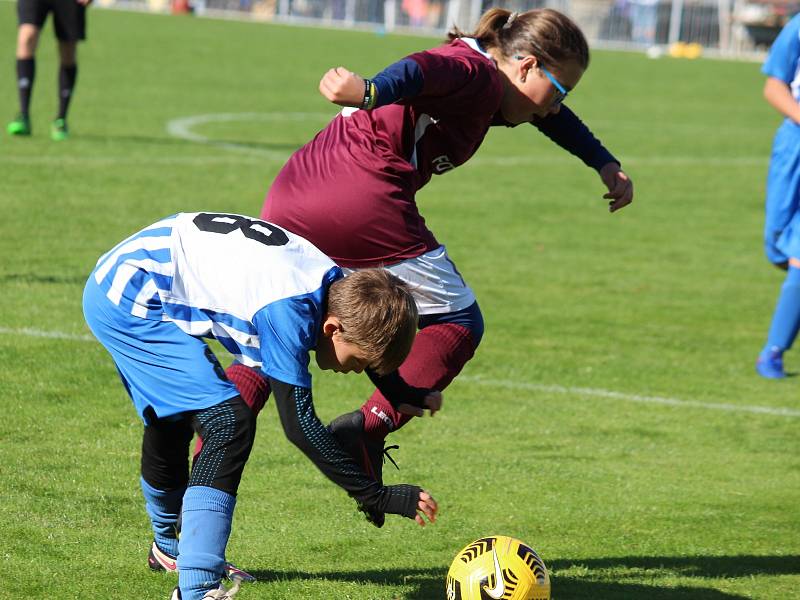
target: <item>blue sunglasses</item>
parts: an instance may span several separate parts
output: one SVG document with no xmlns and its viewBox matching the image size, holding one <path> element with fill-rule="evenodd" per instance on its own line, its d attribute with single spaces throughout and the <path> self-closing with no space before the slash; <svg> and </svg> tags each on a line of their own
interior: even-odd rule
<svg viewBox="0 0 800 600">
<path fill-rule="evenodd" d="M 560 105 L 565 100 L 569 93 L 569 90 L 556 79 L 548 70 L 541 66 L 538 67 L 542 71 L 556 89 L 557 93 L 554 102 L 554 106 Z M 514 58 L 518 60 L 524 59 L 525 57 L 521 55 L 516 55 Z"/>
</svg>

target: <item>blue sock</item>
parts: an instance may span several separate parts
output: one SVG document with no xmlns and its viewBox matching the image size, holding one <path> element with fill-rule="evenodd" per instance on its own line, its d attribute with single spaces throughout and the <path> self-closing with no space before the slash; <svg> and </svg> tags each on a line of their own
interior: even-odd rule
<svg viewBox="0 0 800 600">
<path fill-rule="evenodd" d="M 216 588 L 224 574 L 225 552 L 231 529 L 233 511 L 236 503 L 236 497 L 228 493 L 210 487 L 200 486 L 189 486 L 184 496 L 182 518 L 182 533 L 179 544 L 180 549 L 178 557 L 179 585 L 183 600 L 200 600 L 206 591 Z"/>
<path fill-rule="evenodd" d="M 779 297 L 773 317 L 766 346 L 762 352 L 763 357 L 768 353 L 777 351 L 781 353 L 791 348 L 800 328 L 800 269 L 790 266 Z"/>
<path fill-rule="evenodd" d="M 177 523 L 181 508 L 185 488 L 168 491 L 159 490 L 151 486 L 144 478 L 140 476 L 140 483 L 146 503 L 146 510 L 151 521 L 156 544 L 161 551 L 174 557 L 178 555 Z"/>
</svg>

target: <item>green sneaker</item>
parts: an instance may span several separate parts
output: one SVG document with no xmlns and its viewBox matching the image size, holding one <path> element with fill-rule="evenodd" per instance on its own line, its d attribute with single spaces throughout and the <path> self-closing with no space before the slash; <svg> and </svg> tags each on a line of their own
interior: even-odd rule
<svg viewBox="0 0 800 600">
<path fill-rule="evenodd" d="M 31 127 L 29 118 L 20 113 L 16 118 L 7 125 L 7 132 L 13 136 L 31 136 Z"/>
<path fill-rule="evenodd" d="M 59 118 L 53 121 L 51 125 L 51 139 L 55 141 L 61 141 L 66 140 L 69 136 L 67 125 L 65 119 Z"/>
</svg>

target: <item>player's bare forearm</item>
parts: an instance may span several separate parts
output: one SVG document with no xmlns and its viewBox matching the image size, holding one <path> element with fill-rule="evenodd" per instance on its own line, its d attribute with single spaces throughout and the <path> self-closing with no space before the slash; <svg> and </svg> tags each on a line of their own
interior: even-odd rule
<svg viewBox="0 0 800 600">
<path fill-rule="evenodd" d="M 321 80 L 319 86 L 319 90 L 322 95 L 331 102 L 338 105 L 348 107 L 360 107 L 364 101 L 365 91 L 365 82 L 363 78 L 341 66 L 328 70 Z"/>
<path fill-rule="evenodd" d="M 800 124 L 800 104 L 796 101 L 791 92 L 790 86 L 778 78 L 772 77 L 768 77 L 765 83 L 764 92 L 764 96 L 768 103 L 786 117 L 790 118 L 796 123 Z"/>
<path fill-rule="evenodd" d="M 602 198 L 609 200 L 609 209 L 612 213 L 632 203 L 634 191 L 632 181 L 616 162 L 609 162 L 600 169 L 599 174 L 601 179 L 609 191 Z"/>
</svg>

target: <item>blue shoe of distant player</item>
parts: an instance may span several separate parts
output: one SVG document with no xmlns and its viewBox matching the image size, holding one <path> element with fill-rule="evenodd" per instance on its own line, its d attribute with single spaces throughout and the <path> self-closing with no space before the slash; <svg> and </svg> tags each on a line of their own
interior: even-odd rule
<svg viewBox="0 0 800 600">
<path fill-rule="evenodd" d="M 756 363 L 756 370 L 759 375 L 765 378 L 774 379 L 778 379 L 787 377 L 783 367 L 782 351 L 777 348 L 769 349 L 762 352 Z"/>
</svg>

